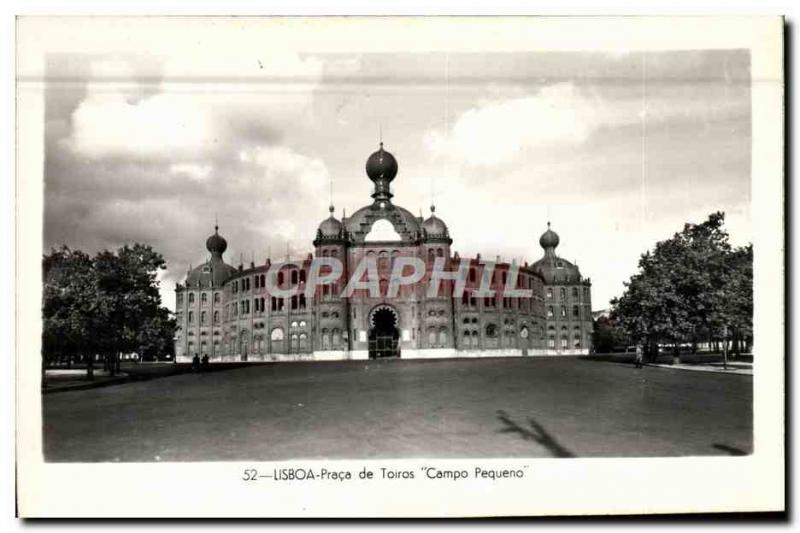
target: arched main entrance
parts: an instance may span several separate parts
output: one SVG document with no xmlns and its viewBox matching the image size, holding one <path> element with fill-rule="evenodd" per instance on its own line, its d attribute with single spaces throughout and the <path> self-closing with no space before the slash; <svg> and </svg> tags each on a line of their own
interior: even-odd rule
<svg viewBox="0 0 800 533">
<path fill-rule="evenodd" d="M 400 357 L 399 341 L 398 316 L 396 311 L 391 307 L 387 305 L 382 305 L 373 309 L 369 317 L 370 327 L 368 339 L 369 351 L 369 357 L 372 359 L 376 358 L 395 357 Z"/>
</svg>

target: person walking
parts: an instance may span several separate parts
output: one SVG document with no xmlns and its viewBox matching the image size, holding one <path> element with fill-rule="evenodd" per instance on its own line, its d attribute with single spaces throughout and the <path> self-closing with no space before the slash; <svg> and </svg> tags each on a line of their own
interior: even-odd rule
<svg viewBox="0 0 800 533">
<path fill-rule="evenodd" d="M 196 372 L 199 371 L 200 367 L 200 359 L 197 353 L 195 353 L 192 360 L 192 371 Z"/>
<path fill-rule="evenodd" d="M 643 367 L 643 349 L 641 344 L 637 344 L 636 346 L 635 361 L 635 368 L 640 369 Z"/>
</svg>

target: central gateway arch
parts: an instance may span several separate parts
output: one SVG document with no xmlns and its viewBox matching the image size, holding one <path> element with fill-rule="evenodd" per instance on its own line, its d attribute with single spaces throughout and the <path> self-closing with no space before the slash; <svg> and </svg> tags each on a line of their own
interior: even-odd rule
<svg viewBox="0 0 800 533">
<path fill-rule="evenodd" d="M 384 304 L 380 304 L 372 309 L 369 316 L 369 322 L 370 326 L 368 338 L 369 359 L 400 357 L 399 341 L 400 337 L 399 322 L 399 316 L 396 310 L 391 306 Z"/>
</svg>

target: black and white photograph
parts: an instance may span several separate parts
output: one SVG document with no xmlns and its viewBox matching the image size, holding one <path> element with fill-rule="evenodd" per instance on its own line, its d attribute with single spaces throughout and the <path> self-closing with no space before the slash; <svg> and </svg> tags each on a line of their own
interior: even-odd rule
<svg viewBox="0 0 800 533">
<path fill-rule="evenodd" d="M 122 471 L 125 491 L 142 487 L 126 476 L 207 466 L 211 477 L 169 478 L 184 493 L 230 485 L 247 494 L 228 510 L 251 516 L 468 516 L 777 510 L 783 506 L 783 427 L 782 24 L 780 19 L 637 19 L 427 18 L 23 17 L 18 22 L 18 158 L 33 161 L 17 167 L 19 235 L 31 235 L 19 251 L 18 281 L 32 288 L 19 315 L 31 320 L 18 337 L 18 399 L 32 415 L 18 426 L 17 446 L 29 453 L 19 473 L 26 514 L 93 513 L 41 488 L 50 472 L 59 478 Z M 602 493 L 615 464 L 643 464 L 627 483 L 683 477 L 682 495 L 668 482 L 611 506 L 607 495 L 569 507 L 557 499 L 586 481 Z M 147 508 L 160 491 L 95 512 L 103 515 L 228 516 L 206 493 L 186 506 Z M 421 502 L 472 490 L 486 497 L 474 507 L 427 508 Z M 364 509 L 334 502 L 378 491 L 416 496 Z M 309 501 L 244 511 L 260 492 Z M 698 502 L 691 495 L 734 476 L 741 485 Z M 523 497 L 542 491 L 550 477 L 559 477 L 551 497 Z M 516 494 L 491 512 L 498 491 Z"/>
</svg>

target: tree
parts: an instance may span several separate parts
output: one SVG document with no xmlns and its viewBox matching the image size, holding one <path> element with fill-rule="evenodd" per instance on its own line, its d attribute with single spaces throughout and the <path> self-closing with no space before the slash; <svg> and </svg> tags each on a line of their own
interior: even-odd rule
<svg viewBox="0 0 800 533">
<path fill-rule="evenodd" d="M 166 268 L 163 258 L 149 246 L 136 243 L 131 246 L 124 246 L 115 252 L 104 251 L 91 258 L 83 252 L 70 250 L 66 247 L 53 251 L 43 259 L 44 285 L 43 319 L 43 367 L 48 360 L 78 353 L 86 356 L 88 377 L 93 378 L 93 364 L 96 354 L 103 355 L 108 369 L 113 373 L 119 372 L 119 354 L 165 349 L 167 338 L 172 339 L 175 324 L 168 310 L 161 305 L 157 276 L 159 270 Z"/>
<path fill-rule="evenodd" d="M 138 352 L 142 360 L 155 360 L 168 355 L 174 358 L 174 337 L 177 324 L 175 319 L 169 311 L 163 307 L 159 307 L 153 315 L 145 318 L 139 328 L 137 337 L 138 347 Z"/>
<path fill-rule="evenodd" d="M 91 259 L 82 252 L 64 247 L 58 250 L 54 250 L 43 258 L 43 296 L 42 379 L 44 385 L 44 373 L 47 362 L 65 358 L 70 361 L 88 344 L 89 338 L 86 322 L 90 307 L 87 302 L 93 294 L 91 280 L 87 275 L 91 268 Z"/>
<path fill-rule="evenodd" d="M 614 320 L 606 316 L 601 316 L 594 321 L 592 345 L 597 353 L 605 353 L 612 352 L 627 344 L 627 336 L 622 328 L 618 326 Z"/>
<path fill-rule="evenodd" d="M 626 284 L 625 294 L 612 301 L 612 316 L 634 341 L 645 345 L 648 358 L 652 361 L 657 355 L 660 343 L 672 344 L 674 359 L 679 360 L 681 343 L 691 342 L 693 346 L 702 335 L 710 340 L 720 338 L 723 324 L 731 325 L 735 314 L 738 331 L 747 332 L 752 326 L 752 248 L 732 250 L 724 226 L 724 214 L 716 211 L 702 224 L 686 224 L 683 230 L 667 240 L 658 242 L 652 250 L 642 255 L 639 262 L 639 270 Z"/>
</svg>

